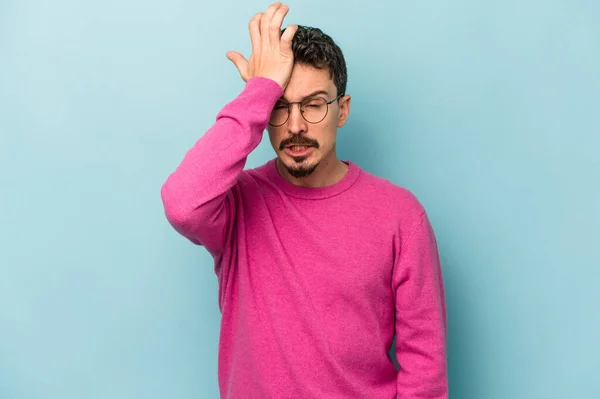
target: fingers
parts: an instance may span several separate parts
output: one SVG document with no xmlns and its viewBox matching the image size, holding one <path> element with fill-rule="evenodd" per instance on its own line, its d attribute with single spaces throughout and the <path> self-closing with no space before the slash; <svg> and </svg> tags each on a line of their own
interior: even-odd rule
<svg viewBox="0 0 600 399">
<path fill-rule="evenodd" d="M 283 4 L 280 2 L 276 2 L 267 8 L 267 10 L 263 14 L 261 18 L 260 32 L 262 45 L 267 48 L 270 42 L 270 38 L 269 33 L 270 23 L 274 15 L 281 6 Z"/>
<path fill-rule="evenodd" d="M 298 29 L 298 25 L 294 24 L 287 27 L 281 36 L 281 45 L 280 49 L 282 52 L 286 52 L 291 53 L 292 51 L 292 40 L 295 34 Z"/>
<path fill-rule="evenodd" d="M 247 82 L 248 78 L 246 75 L 248 68 L 248 62 L 243 55 L 237 52 L 230 51 L 226 55 L 229 60 L 232 61 L 238 70 L 242 79 Z"/>
<path fill-rule="evenodd" d="M 231 51 L 227 53 L 227 58 L 233 62 L 243 80 L 247 82 L 251 78 L 255 76 L 269 76 L 283 87 L 287 84 L 291 70 L 293 57 L 291 50 L 291 40 L 299 26 L 293 25 L 287 28 L 282 35 L 281 28 L 283 21 L 289 10 L 289 6 L 276 2 L 269 6 L 265 12 L 255 14 L 248 24 L 252 45 L 252 53 L 248 61 L 239 53 Z"/>
<path fill-rule="evenodd" d="M 270 22 L 269 29 L 269 34 L 270 42 L 272 45 L 280 43 L 281 28 L 283 21 L 289 10 L 289 7 L 286 5 L 282 5 L 275 13 L 273 17 Z"/>
<path fill-rule="evenodd" d="M 260 23 L 263 13 L 256 13 L 249 23 L 249 29 L 251 38 L 252 46 L 252 53 L 256 54 L 260 53 L 261 46 L 260 27 Z"/>
</svg>

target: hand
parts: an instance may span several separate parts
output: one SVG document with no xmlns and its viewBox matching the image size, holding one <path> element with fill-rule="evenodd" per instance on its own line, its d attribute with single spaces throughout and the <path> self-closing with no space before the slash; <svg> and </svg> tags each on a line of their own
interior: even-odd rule
<svg viewBox="0 0 600 399">
<path fill-rule="evenodd" d="M 298 25 L 289 25 L 281 36 L 280 32 L 283 20 L 289 10 L 288 6 L 278 2 L 273 4 L 263 13 L 258 13 L 249 21 L 249 28 L 252 45 L 252 53 L 248 61 L 239 53 L 231 51 L 227 53 L 227 58 L 234 63 L 244 81 L 259 76 L 274 80 L 285 90 L 290 78 L 294 62 L 292 48 L 292 39 L 298 28 Z"/>
</svg>

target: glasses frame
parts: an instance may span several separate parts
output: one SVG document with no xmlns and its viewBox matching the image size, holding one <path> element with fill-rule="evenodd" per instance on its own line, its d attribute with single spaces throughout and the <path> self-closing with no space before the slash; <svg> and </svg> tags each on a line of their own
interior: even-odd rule
<svg viewBox="0 0 600 399">
<path fill-rule="evenodd" d="M 270 123 L 269 120 L 268 124 L 273 127 L 279 127 L 284 125 L 289 119 L 291 112 L 291 108 L 293 104 L 298 104 L 300 109 L 301 117 L 308 123 L 313 124 L 317 124 L 323 121 L 327 117 L 328 113 L 328 108 L 330 104 L 331 104 L 343 96 L 346 93 L 341 93 L 331 101 L 328 101 L 324 98 L 317 95 L 308 97 L 300 101 L 296 102 L 287 102 L 286 104 L 288 109 L 287 114 L 285 121 L 280 124 L 276 125 Z M 302 109 L 301 104 L 308 99 L 312 99 L 313 98 L 320 98 L 325 100 L 326 106 L 326 112 L 323 118 L 317 122 L 311 122 L 307 120 L 304 116 Z"/>
</svg>

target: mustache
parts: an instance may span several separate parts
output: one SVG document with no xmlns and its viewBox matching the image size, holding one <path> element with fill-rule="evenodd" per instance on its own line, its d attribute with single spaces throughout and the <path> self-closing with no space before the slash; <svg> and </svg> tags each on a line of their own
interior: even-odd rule
<svg viewBox="0 0 600 399">
<path fill-rule="evenodd" d="M 319 149 L 319 145 L 317 141 L 305 138 L 306 137 L 296 136 L 291 137 L 291 138 L 284 140 L 280 143 L 279 149 L 282 150 L 291 145 L 300 145 L 311 146 Z"/>
</svg>

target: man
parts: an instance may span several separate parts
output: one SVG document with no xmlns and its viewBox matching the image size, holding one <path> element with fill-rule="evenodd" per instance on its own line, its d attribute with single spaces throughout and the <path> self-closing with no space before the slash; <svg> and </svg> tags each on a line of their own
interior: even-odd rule
<svg viewBox="0 0 600 399">
<path fill-rule="evenodd" d="M 336 132 L 348 119 L 351 98 L 346 93 L 346 66 L 340 48 L 320 30 L 292 25 L 280 32 L 288 7 L 277 2 L 249 22 L 253 53 L 248 60 L 235 51 L 227 54 L 247 84 L 241 94 L 219 112 L 216 122 L 188 152 L 174 173 L 169 176 L 161 191 L 167 218 L 176 230 L 194 243 L 205 247 L 212 256 L 219 285 L 219 305 L 222 315 L 219 349 L 219 388 L 223 398 L 394 398 L 447 398 L 446 345 L 446 313 L 442 278 L 434 235 L 423 207 L 409 191 L 360 169 L 356 164 L 336 158 Z M 265 127 L 277 156 L 257 169 L 243 170 L 248 155 L 259 145 Z M 395 333 L 397 337 L 396 354 L 401 369 L 398 373 L 388 355 Z"/>
</svg>

